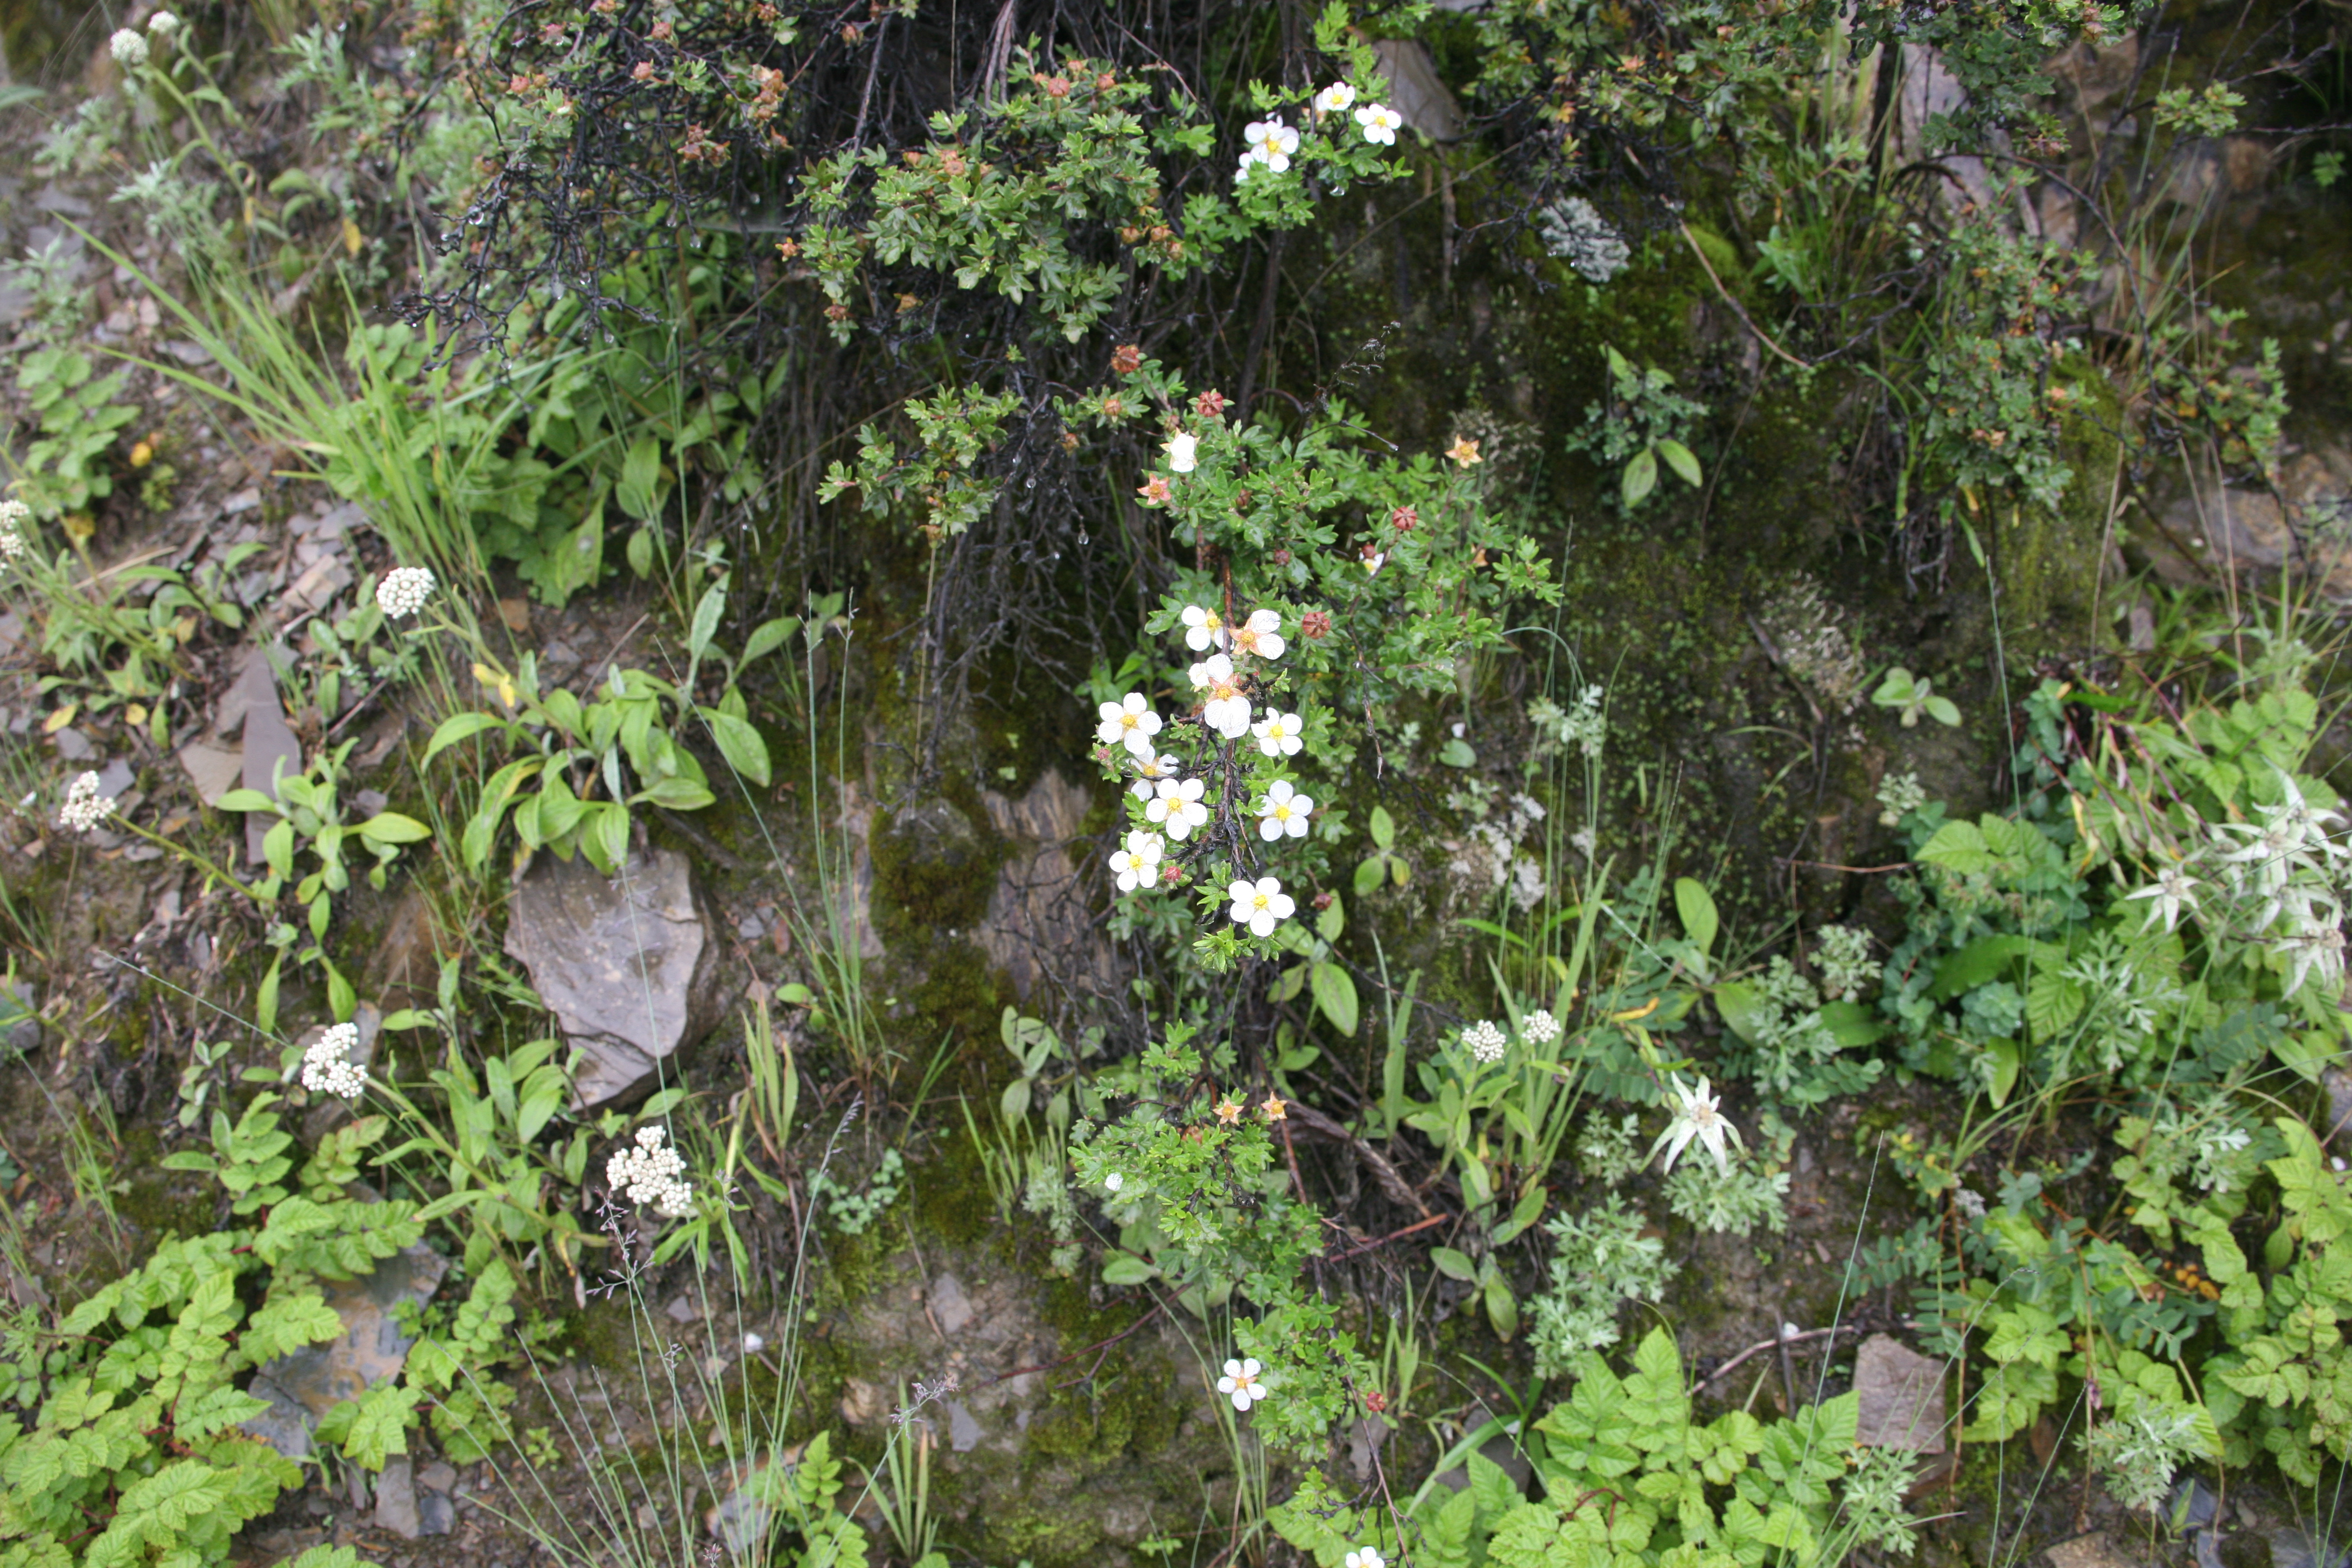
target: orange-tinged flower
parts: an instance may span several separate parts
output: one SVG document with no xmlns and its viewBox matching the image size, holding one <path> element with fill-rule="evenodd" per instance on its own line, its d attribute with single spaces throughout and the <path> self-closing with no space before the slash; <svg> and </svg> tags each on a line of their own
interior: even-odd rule
<svg viewBox="0 0 2352 1568">
<path fill-rule="evenodd" d="M 1215 1114 L 1220 1121 L 1229 1124 L 1238 1124 L 1244 1109 L 1243 1103 L 1229 1096 L 1220 1098 L 1215 1107 Z"/>
<path fill-rule="evenodd" d="M 1145 505 L 1158 505 L 1167 503 L 1172 497 L 1172 493 L 1164 476 L 1153 475 L 1145 485 L 1139 488 L 1138 494 Z"/>
<path fill-rule="evenodd" d="M 1475 465 L 1483 461 L 1479 449 L 1480 442 L 1457 435 L 1456 443 L 1444 454 L 1455 462 L 1458 466 L 1465 468 Z"/>
<path fill-rule="evenodd" d="M 1286 1121 L 1287 1114 L 1286 1102 L 1276 1096 L 1269 1095 L 1261 1107 L 1269 1122 Z"/>
</svg>

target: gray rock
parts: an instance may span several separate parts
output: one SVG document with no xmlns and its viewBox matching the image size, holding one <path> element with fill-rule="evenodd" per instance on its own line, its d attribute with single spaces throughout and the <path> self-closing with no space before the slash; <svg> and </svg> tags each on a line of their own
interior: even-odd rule
<svg viewBox="0 0 2352 1568">
<path fill-rule="evenodd" d="M 2324 1140 L 2332 1140 L 2340 1136 L 2352 1138 L 2352 1070 L 2342 1067 L 2329 1068 L 2323 1073 L 2321 1082 L 2326 1096 L 2326 1125 L 2320 1131 Z"/>
<path fill-rule="evenodd" d="M 1883 1332 L 1866 1340 L 1856 1355 L 1854 1388 L 1859 1397 L 1857 1443 L 1862 1446 L 1906 1449 L 1927 1453 L 1943 1453 L 1947 1413 L 1942 1363 L 1910 1350 Z"/>
<path fill-rule="evenodd" d="M 322 1281 L 325 1301 L 342 1320 L 346 1331 L 339 1340 L 302 1348 L 258 1369 L 247 1391 L 271 1406 L 243 1424 L 244 1430 L 268 1442 L 289 1458 L 302 1458 L 312 1451 L 315 1425 L 340 1401 L 356 1398 L 378 1379 L 398 1374 L 413 1340 L 400 1331 L 394 1314 L 400 1302 L 422 1305 L 432 1298 L 447 1267 L 447 1260 L 420 1243 L 380 1262 L 373 1273 L 349 1281 Z"/>
<path fill-rule="evenodd" d="M 456 1504 L 453 1499 L 445 1492 L 426 1490 L 418 1494 L 418 1516 L 419 1532 L 424 1535 L 444 1535 L 451 1533 L 455 1527 Z"/>
<path fill-rule="evenodd" d="M 376 1481 L 374 1520 L 377 1526 L 408 1540 L 417 1539 L 422 1532 L 418 1497 L 414 1483 L 411 1460 L 406 1455 L 391 1457 Z"/>
<path fill-rule="evenodd" d="M 1433 56 L 1425 44 L 1414 39 L 1382 39 L 1374 43 L 1380 74 L 1387 80 L 1390 104 L 1410 128 L 1443 143 L 1459 140 L 1464 131 L 1463 116 L 1450 90 L 1438 76 Z"/>
<path fill-rule="evenodd" d="M 663 1066 L 705 1036 L 724 1008 L 716 976 L 721 956 L 686 858 L 663 849 L 629 855 L 617 878 L 608 879 L 584 858 L 541 858 L 516 891 L 503 950 L 525 967 L 537 992 L 555 1016 L 567 1042 L 582 1049 L 573 1091 L 574 1110 L 609 1106 L 651 1087 Z"/>
<path fill-rule="evenodd" d="M 31 1053 L 39 1047 L 42 1031 L 37 994 L 25 982 L 0 985 L 0 1057 Z"/>
<path fill-rule="evenodd" d="M 971 1323 L 976 1313 L 960 1279 L 951 1273 L 942 1273 L 931 1283 L 929 1302 L 939 1328 L 943 1334 L 951 1338 L 960 1333 Z"/>
<path fill-rule="evenodd" d="M 1050 768 L 1017 800 L 986 789 L 980 797 L 996 831 L 1020 847 L 1004 861 L 977 939 L 994 966 L 1006 970 L 1018 997 L 1025 1001 L 1042 981 L 1081 994 L 1108 995 L 1118 988 L 1116 961 L 1091 905 L 1092 891 L 1070 849 L 1093 803 L 1087 788 L 1066 783 Z"/>
<path fill-rule="evenodd" d="M 2046 1568 L 2141 1568 L 2137 1560 L 2123 1551 L 2104 1532 L 2093 1531 L 2053 1545 L 2042 1554 Z"/>
<path fill-rule="evenodd" d="M 970 1411 L 959 1401 L 950 1399 L 946 1402 L 950 1421 L 950 1444 L 954 1452 L 961 1453 L 970 1452 L 978 1446 L 984 1436 L 984 1429 Z"/>
</svg>

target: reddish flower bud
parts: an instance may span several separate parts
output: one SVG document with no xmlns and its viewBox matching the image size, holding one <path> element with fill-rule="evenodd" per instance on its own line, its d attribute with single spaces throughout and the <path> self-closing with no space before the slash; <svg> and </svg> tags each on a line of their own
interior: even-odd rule
<svg viewBox="0 0 2352 1568">
<path fill-rule="evenodd" d="M 1328 613 L 1318 610 L 1306 612 L 1301 618 L 1302 634 L 1309 640 L 1320 640 L 1330 634 L 1333 625 L 1332 617 Z"/>
<path fill-rule="evenodd" d="M 1111 367 L 1114 373 L 1120 375 L 1131 375 L 1140 369 L 1142 355 L 1139 345 L 1129 344 L 1118 347 L 1112 355 Z"/>
</svg>

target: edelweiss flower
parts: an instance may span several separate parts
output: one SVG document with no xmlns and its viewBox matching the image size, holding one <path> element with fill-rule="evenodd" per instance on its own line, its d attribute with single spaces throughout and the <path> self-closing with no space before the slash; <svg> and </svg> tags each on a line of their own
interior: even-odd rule
<svg viewBox="0 0 2352 1568">
<path fill-rule="evenodd" d="M 1280 616 L 1270 608 L 1255 611 L 1234 633 L 1233 643 L 1236 653 L 1255 656 L 1270 660 L 1279 659 L 1287 646 L 1279 634 Z"/>
<path fill-rule="evenodd" d="M 1354 117 L 1361 128 L 1366 142 L 1381 145 L 1394 145 L 1396 132 L 1402 127 L 1404 122 L 1401 115 L 1385 104 L 1372 103 L 1355 110 Z"/>
<path fill-rule="evenodd" d="M 113 801 L 100 794 L 101 781 L 97 772 L 85 771 L 72 781 L 58 814 L 61 824 L 70 831 L 88 833 L 111 815 L 115 808 Z"/>
<path fill-rule="evenodd" d="M 2155 900 L 2143 925 L 2144 931 L 2161 918 L 2168 932 L 2173 931 L 2178 918 L 2184 910 L 2192 912 L 2199 908 L 2192 889 L 2200 884 L 2180 867 L 2169 867 L 2160 871 L 2155 883 L 2126 895 L 2126 901 L 2151 899 Z"/>
<path fill-rule="evenodd" d="M 1266 1397 L 1268 1390 L 1261 1379 L 1263 1369 L 1258 1360 L 1228 1360 L 1223 1365 L 1224 1375 L 1218 1381 L 1217 1391 L 1229 1396 L 1234 1408 L 1239 1412 L 1247 1413 L 1255 1403 Z"/>
<path fill-rule="evenodd" d="M 635 1146 L 614 1153 L 608 1162 L 607 1181 L 636 1206 L 650 1207 L 663 1217 L 678 1218 L 690 1212 L 693 1189 L 683 1178 L 687 1167 L 683 1157 L 675 1149 L 664 1147 L 665 1131 L 660 1125 L 648 1125 L 636 1131 Z"/>
<path fill-rule="evenodd" d="M 1160 835 L 1144 829 L 1129 831 L 1123 847 L 1110 856 L 1110 866 L 1116 876 L 1117 887 L 1122 894 L 1157 881 L 1163 844 Z"/>
<path fill-rule="evenodd" d="M 1538 1009 L 1531 1014 L 1524 1020 L 1521 1030 L 1522 1037 L 1529 1043 L 1537 1045 L 1548 1044 L 1559 1037 L 1561 1032 L 1559 1024 L 1548 1010 Z"/>
<path fill-rule="evenodd" d="M 1272 757 L 1296 754 L 1302 748 L 1301 727 L 1298 716 L 1269 710 L 1265 718 L 1252 726 L 1252 732 L 1257 739 L 1264 754 Z"/>
<path fill-rule="evenodd" d="M 1307 831 L 1314 803 L 1311 797 L 1296 793 L 1293 785 L 1286 781 L 1277 780 L 1269 785 L 1266 802 L 1261 811 L 1260 834 L 1267 842 L 1276 842 L 1285 837 L 1302 837 Z"/>
<path fill-rule="evenodd" d="M 1709 1081 L 1703 1075 L 1695 1089 L 1685 1085 L 1677 1073 L 1672 1077 L 1673 1091 L 1679 1100 L 1673 1121 L 1654 1144 L 1650 1153 L 1654 1156 L 1662 1146 L 1667 1150 L 1662 1171 L 1670 1171 L 1675 1160 L 1695 1136 L 1705 1145 L 1721 1171 L 1728 1172 L 1728 1159 L 1725 1152 L 1725 1142 L 1745 1148 L 1736 1127 L 1719 1113 L 1719 1097 L 1709 1094 Z"/>
<path fill-rule="evenodd" d="M 1176 757 L 1163 754 L 1156 757 L 1142 753 L 1135 758 L 1135 768 L 1139 777 L 1137 782 L 1129 788 L 1138 798 L 1148 802 L 1154 796 L 1156 781 L 1176 777 L 1181 763 Z"/>
<path fill-rule="evenodd" d="M 1348 83 L 1339 82 L 1327 87 L 1316 95 L 1312 101 L 1313 108 L 1318 116 L 1340 112 L 1353 105 L 1356 96 L 1355 89 Z M 1356 1568 L 1351 1563 L 1349 1568 Z"/>
<path fill-rule="evenodd" d="M 1491 1021 L 1483 1020 L 1464 1032 L 1463 1043 L 1476 1061 L 1488 1064 L 1501 1060 L 1507 1052 L 1507 1040 L 1500 1029 Z"/>
<path fill-rule="evenodd" d="M 368 1074 L 365 1067 L 348 1059 L 360 1042 L 356 1025 L 342 1022 L 327 1028 L 306 1051 L 300 1081 L 306 1089 L 353 1100 L 364 1090 Z"/>
<path fill-rule="evenodd" d="M 1207 651 L 1213 645 L 1223 647 L 1224 640 L 1223 623 L 1215 610 L 1198 605 L 1187 605 L 1181 613 L 1181 620 L 1186 628 L 1185 638 L 1187 646 L 1195 651 Z"/>
<path fill-rule="evenodd" d="M 404 567 L 388 572 L 378 583 L 375 595 L 378 606 L 388 619 L 402 619 L 420 609 L 433 592 L 436 581 L 429 569 L 419 567 Z"/>
<path fill-rule="evenodd" d="M 134 69 L 145 66 L 149 58 L 149 42 L 144 35 L 133 29 L 124 28 L 114 32 L 110 40 L 110 47 L 113 59 L 126 69 Z"/>
<path fill-rule="evenodd" d="M 2323 990 L 2332 995 L 2342 989 L 2347 941 L 2339 925 L 2307 925 L 2276 945 L 2288 958 L 2291 977 L 2282 994 L 2292 996 L 2305 983 L 2314 967 L 2319 971 Z"/>
<path fill-rule="evenodd" d="M 1145 815 L 1150 821 L 1164 824 L 1169 837 L 1181 843 L 1193 828 L 1205 825 L 1210 815 L 1202 801 L 1205 782 L 1198 778 L 1189 780 L 1161 779 L 1156 784 L 1155 798 L 1146 805 Z"/>
<path fill-rule="evenodd" d="M 1240 879 L 1230 884 L 1231 917 L 1237 924 L 1246 925 L 1253 936 L 1269 937 L 1278 922 L 1290 917 L 1295 910 L 1294 900 L 1282 892 L 1279 879 L 1269 876 L 1254 882 Z"/>
<path fill-rule="evenodd" d="M 1121 744 L 1136 757 L 1149 759 L 1155 753 L 1152 740 L 1163 727 L 1161 718 L 1151 710 L 1140 693 L 1129 693 L 1117 702 L 1105 702 L 1099 706 L 1098 740 L 1107 744 Z"/>
<path fill-rule="evenodd" d="M 1236 740 L 1248 731 L 1250 721 L 1250 702 L 1240 691 L 1240 679 L 1225 654 L 1216 654 L 1191 667 L 1189 673 L 1192 687 L 1207 694 L 1202 720 L 1226 740 Z"/>
<path fill-rule="evenodd" d="M 1383 1558 L 1374 1547 L 1365 1547 L 1347 1553 L 1344 1562 L 1344 1568 L 1385 1568 Z"/>
<path fill-rule="evenodd" d="M 1252 123 L 1245 127 L 1244 138 L 1252 161 L 1263 163 L 1276 173 L 1286 172 L 1290 166 L 1290 158 L 1298 147 L 1298 133 L 1276 117 L 1264 121 Z"/>
<path fill-rule="evenodd" d="M 1163 444 L 1163 450 L 1167 453 L 1171 470 L 1180 474 L 1194 471 L 1197 466 L 1197 439 L 1192 434 L 1179 432 Z"/>
</svg>

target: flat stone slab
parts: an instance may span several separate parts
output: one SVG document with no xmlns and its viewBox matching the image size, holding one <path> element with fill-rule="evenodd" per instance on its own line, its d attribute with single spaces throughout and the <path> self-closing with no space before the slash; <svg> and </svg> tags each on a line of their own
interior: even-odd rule
<svg viewBox="0 0 2352 1568">
<path fill-rule="evenodd" d="M 1860 1446 L 1905 1449 L 1931 1454 L 1944 1453 L 1947 1413 L 1943 1363 L 1912 1351 L 1884 1333 L 1872 1335 L 1857 1352 L 1854 1385 L 1859 1398 L 1857 1441 Z"/>
</svg>

